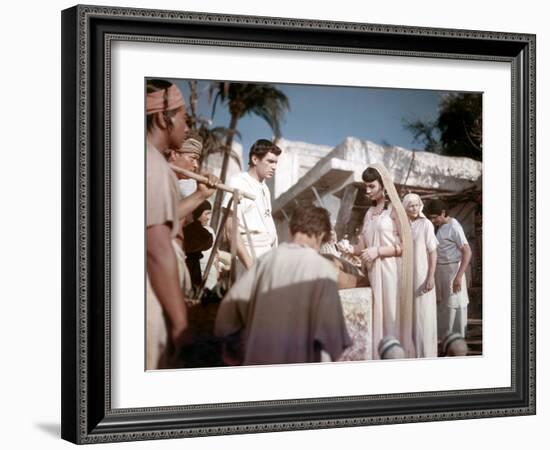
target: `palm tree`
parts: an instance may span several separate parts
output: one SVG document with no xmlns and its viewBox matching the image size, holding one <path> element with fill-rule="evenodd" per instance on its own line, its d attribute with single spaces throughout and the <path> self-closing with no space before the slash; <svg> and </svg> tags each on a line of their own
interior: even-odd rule
<svg viewBox="0 0 550 450">
<path fill-rule="evenodd" d="M 203 149 L 199 165 L 202 168 L 209 155 L 216 153 L 225 153 L 228 151 L 231 157 L 240 165 L 240 161 L 236 152 L 231 149 L 226 149 L 226 143 L 227 137 L 231 134 L 235 134 L 240 137 L 240 133 L 232 131 L 225 127 L 218 127 L 210 128 L 210 121 L 206 121 L 203 119 L 198 119 L 199 126 L 195 130 L 202 139 L 203 145 Z"/>
<path fill-rule="evenodd" d="M 425 144 L 424 150 L 450 156 L 465 156 L 480 161 L 482 160 L 482 95 L 477 93 L 447 93 L 440 97 L 438 117 L 432 121 L 417 120 L 413 122 L 405 122 L 405 127 L 413 133 L 415 141 Z"/>
<path fill-rule="evenodd" d="M 211 128 L 212 123 L 212 119 L 207 119 L 199 115 L 198 110 L 198 103 L 201 92 L 199 90 L 199 85 L 197 80 L 188 80 L 189 94 L 189 106 L 187 120 L 189 128 L 193 133 L 201 137 L 203 150 L 201 154 L 201 158 L 199 164 L 201 168 L 210 154 L 218 152 L 224 152 L 226 140 L 230 133 L 236 134 L 240 137 L 239 132 L 232 131 L 225 127 L 217 127 Z M 237 155 L 232 151 L 230 155 L 238 161 Z"/>
<path fill-rule="evenodd" d="M 220 178 L 223 184 L 226 180 L 228 161 L 234 137 L 237 132 L 237 125 L 239 120 L 246 115 L 251 114 L 260 117 L 268 124 L 277 139 L 281 134 L 280 125 L 285 113 L 289 110 L 289 101 L 285 94 L 271 84 L 255 84 L 220 82 L 213 82 L 210 87 L 210 96 L 214 95 L 212 118 L 213 118 L 218 101 L 228 106 L 231 117 L 225 144 L 225 150 L 222 162 Z M 221 191 L 217 191 L 211 222 L 215 229 L 218 223 L 222 197 Z"/>
</svg>

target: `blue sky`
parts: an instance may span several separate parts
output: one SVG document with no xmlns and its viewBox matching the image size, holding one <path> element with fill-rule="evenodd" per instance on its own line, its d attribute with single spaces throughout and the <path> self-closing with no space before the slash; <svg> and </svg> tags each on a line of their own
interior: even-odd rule
<svg viewBox="0 0 550 450">
<path fill-rule="evenodd" d="M 442 91 L 359 87 L 323 86 L 280 84 L 273 84 L 288 96 L 290 107 L 281 125 L 282 137 L 291 140 L 331 146 L 335 146 L 349 136 L 371 141 L 379 144 L 386 143 L 410 149 L 421 149 L 422 145 L 414 142 L 412 133 L 404 127 L 404 121 L 425 120 L 434 120 L 437 116 L 439 99 Z M 237 138 L 243 146 L 243 156 L 247 158 L 249 148 L 258 138 L 272 138 L 272 132 L 267 124 L 261 119 L 255 116 L 245 116 L 238 122 L 238 130 L 241 134 L 241 139 Z M 212 107 L 208 100 L 208 81 L 199 81 L 199 115 L 205 118 L 211 118 Z M 218 104 L 212 126 L 229 126 L 230 116 L 226 106 Z M 174 80 L 188 101 L 190 91 L 187 80 Z"/>
</svg>

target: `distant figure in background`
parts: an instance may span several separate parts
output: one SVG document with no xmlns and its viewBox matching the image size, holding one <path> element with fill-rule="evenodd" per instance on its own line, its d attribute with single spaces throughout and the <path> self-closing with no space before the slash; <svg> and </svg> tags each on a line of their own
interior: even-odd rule
<svg viewBox="0 0 550 450">
<path fill-rule="evenodd" d="M 468 352 L 468 346 L 464 338 L 461 334 L 457 333 L 451 333 L 444 338 L 442 344 L 442 351 L 445 356 L 467 356 Z"/>
<path fill-rule="evenodd" d="M 216 320 L 215 334 L 236 343 L 237 351 L 226 351 L 226 357 L 231 354 L 231 364 L 272 364 L 317 362 L 329 360 L 335 361 L 351 343 L 346 328 L 336 282 L 336 269 L 318 253 L 321 243 L 330 235 L 330 223 L 328 211 L 323 208 L 310 206 L 295 210 L 290 221 L 290 231 L 292 242 L 284 243 L 261 257 L 232 287 L 220 304 Z"/>
<path fill-rule="evenodd" d="M 439 244 L 437 248 L 437 263 L 435 275 L 437 301 L 438 305 L 438 337 L 441 341 L 446 335 L 452 332 L 458 332 L 465 338 L 467 322 L 467 307 L 469 303 L 465 273 L 471 258 L 472 253 L 462 227 L 456 219 L 447 215 L 447 206 L 441 200 L 432 200 L 425 206 L 426 213 L 437 228 L 436 237 Z"/>
<path fill-rule="evenodd" d="M 210 203 L 206 201 L 203 204 L 203 208 L 201 212 L 198 211 L 194 212 L 194 217 L 197 216 L 196 220 L 211 234 L 214 242 L 216 236 L 214 230 L 210 225 L 210 221 L 212 213 L 212 208 Z M 217 250 L 212 265 L 206 278 L 205 288 L 211 289 L 215 286 L 218 280 L 219 266 L 219 250 Z M 200 260 L 201 273 L 204 278 L 207 265 L 212 251 L 212 246 L 202 252 L 203 256 Z"/>
<path fill-rule="evenodd" d="M 387 336 L 380 341 L 378 347 L 378 352 L 380 356 L 380 359 L 405 359 L 405 353 L 398 339 L 391 336 Z"/>
<path fill-rule="evenodd" d="M 412 232 L 414 254 L 413 269 L 413 298 L 414 304 L 413 309 L 414 313 L 413 332 L 417 358 L 430 357 L 437 357 L 438 351 L 437 320 L 437 310 L 435 286 L 435 272 L 437 260 L 437 247 L 438 243 L 434 231 L 434 227 L 430 220 L 426 218 L 422 211 L 424 205 L 418 194 L 410 193 L 403 198 L 402 202 L 409 218 Z"/>
<path fill-rule="evenodd" d="M 229 181 L 229 185 L 233 188 L 248 192 L 256 196 L 255 201 L 243 198 L 238 207 L 238 222 L 237 254 L 240 261 L 246 269 L 251 267 L 255 259 L 277 246 L 278 240 L 276 229 L 272 216 L 271 195 L 265 180 L 272 178 L 275 172 L 281 149 L 270 140 L 259 139 L 252 145 L 249 155 L 249 171 L 234 175 Z M 227 232 L 230 237 L 233 224 L 231 217 L 229 217 L 226 226 Z M 252 246 L 250 244 L 246 235 L 245 222 L 250 234 Z M 230 197 L 226 195 L 222 206 L 227 207 Z"/>
<path fill-rule="evenodd" d="M 186 256 L 186 263 L 190 273 L 191 279 L 195 293 L 200 287 L 202 283 L 203 273 L 201 269 L 201 262 L 205 258 L 203 252 L 210 250 L 212 247 L 214 239 L 213 234 L 203 226 L 204 219 L 200 220 L 211 212 L 211 206 L 208 201 L 204 201 L 198 208 L 193 211 L 192 215 L 193 221 L 184 227 L 184 248 Z"/>
</svg>

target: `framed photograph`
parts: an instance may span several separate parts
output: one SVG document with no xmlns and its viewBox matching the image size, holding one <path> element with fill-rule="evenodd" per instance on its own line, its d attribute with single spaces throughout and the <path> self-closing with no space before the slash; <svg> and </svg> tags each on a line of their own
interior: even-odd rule
<svg viewBox="0 0 550 450">
<path fill-rule="evenodd" d="M 89 6 L 76 6 L 62 12 L 62 438 L 78 444 L 535 414 L 535 35 L 522 34 Z M 179 287 L 193 334 L 174 334 L 174 314 L 158 293 L 169 284 L 151 264 L 155 252 L 150 193 L 157 168 L 167 169 L 188 203 L 184 221 L 164 217 L 160 222 L 173 224 L 174 239 L 182 228 L 180 245 L 190 280 Z M 374 225 L 386 215 L 396 230 L 385 244 L 372 244 Z M 152 342 L 150 291 L 159 297 L 157 315 L 167 338 Z M 443 233 L 452 217 L 464 242 L 441 254 L 442 242 L 453 242 Z M 203 211 L 213 209 L 210 243 L 201 248 L 189 236 L 204 236 Z M 448 296 L 440 301 L 439 271 L 455 263 Z M 438 255 L 435 273 L 424 267 L 418 283 L 419 254 Z M 267 244 L 247 211 L 256 209 L 260 228 L 268 221 L 274 236 Z M 306 256 L 286 257 L 291 270 L 274 270 L 294 244 Z M 432 232 L 435 245 L 423 240 L 418 254 L 417 224 Z M 277 291 L 279 272 L 294 283 Z M 234 181 L 241 172 L 252 177 L 249 186 Z M 388 293 L 396 291 L 397 313 L 389 306 Z M 445 320 L 441 319 L 435 296 L 440 303 L 447 304 Z M 296 283 L 308 270 L 313 274 L 307 285 Z M 288 312 L 299 300 L 307 312 Z M 380 268 L 382 262 L 396 261 L 395 269 Z M 163 129 L 169 130 L 169 140 L 158 139 Z M 178 350 L 168 360 L 170 345 Z M 324 268 L 335 274 L 322 278 Z M 393 278 L 398 289 L 386 287 Z"/>
</svg>

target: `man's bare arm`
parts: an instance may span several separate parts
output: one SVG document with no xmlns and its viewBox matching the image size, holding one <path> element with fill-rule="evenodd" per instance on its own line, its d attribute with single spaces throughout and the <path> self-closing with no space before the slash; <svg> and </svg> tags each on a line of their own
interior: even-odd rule
<svg viewBox="0 0 550 450">
<path fill-rule="evenodd" d="M 247 270 L 252 267 L 253 261 L 251 256 L 247 250 L 242 239 L 241 235 L 237 231 L 237 237 L 236 242 L 237 246 L 236 251 L 237 251 L 237 255 Z M 226 234 L 226 237 L 230 242 L 233 231 L 233 220 L 231 214 L 227 219 L 226 224 L 224 230 Z"/>
<path fill-rule="evenodd" d="M 472 254 L 470 246 L 468 244 L 464 244 L 460 250 L 462 254 L 461 260 L 457 274 L 453 282 L 452 289 L 454 293 L 461 291 L 461 284 L 462 276 L 464 276 L 466 270 L 471 259 Z"/>
<path fill-rule="evenodd" d="M 176 348 L 189 341 L 188 320 L 187 310 L 179 281 L 177 262 L 175 253 L 172 246 L 170 228 L 166 223 L 161 225 L 154 225 L 147 228 L 147 270 L 152 288 L 156 295 L 168 319 L 170 336 Z"/>
<path fill-rule="evenodd" d="M 178 205 L 177 212 L 179 220 L 183 220 L 188 216 L 198 207 L 206 200 L 210 197 L 202 193 L 203 192 L 196 191 L 180 201 Z"/>
<path fill-rule="evenodd" d="M 178 205 L 177 211 L 179 220 L 182 220 L 192 213 L 199 205 L 215 193 L 215 189 L 213 188 L 219 181 L 218 177 L 208 174 L 202 174 L 208 178 L 208 183 L 203 183 L 197 182 L 197 190 L 186 198 L 182 199 Z"/>
</svg>

